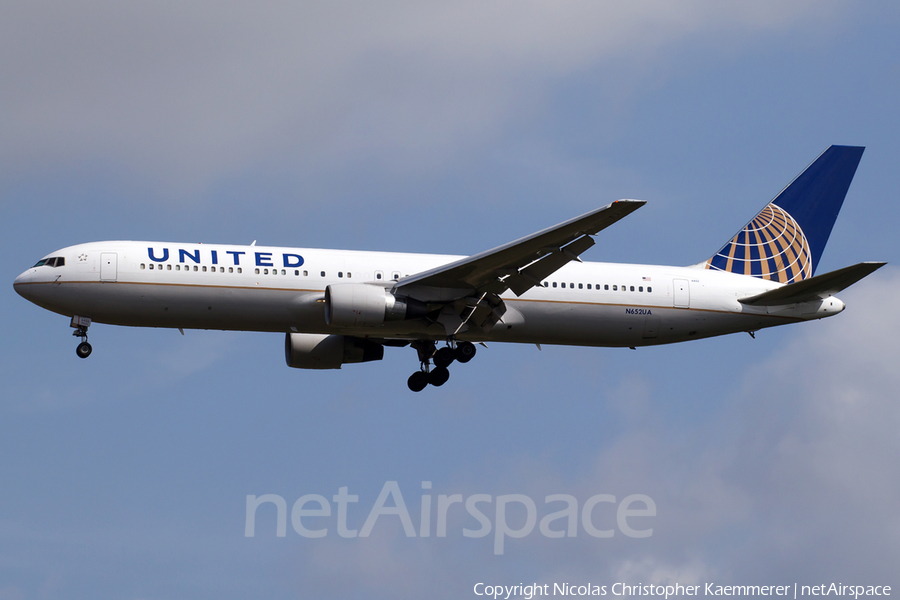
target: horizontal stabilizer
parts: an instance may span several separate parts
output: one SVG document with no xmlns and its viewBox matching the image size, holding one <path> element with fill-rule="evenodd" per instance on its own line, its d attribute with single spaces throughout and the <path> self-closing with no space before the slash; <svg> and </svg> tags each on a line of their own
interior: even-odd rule
<svg viewBox="0 0 900 600">
<path fill-rule="evenodd" d="M 829 297 L 852 285 L 886 264 L 885 262 L 864 262 L 796 282 L 753 296 L 739 300 L 742 304 L 754 306 L 777 306 L 800 303 Z"/>
</svg>

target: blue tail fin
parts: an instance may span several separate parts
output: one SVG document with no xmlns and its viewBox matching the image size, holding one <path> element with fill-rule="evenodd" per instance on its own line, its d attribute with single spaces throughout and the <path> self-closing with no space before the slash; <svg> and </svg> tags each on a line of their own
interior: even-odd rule
<svg viewBox="0 0 900 600">
<path fill-rule="evenodd" d="M 827 149 L 710 259 L 704 264 L 707 269 L 727 271 L 785 283 L 796 282 L 813 276 L 862 155 L 864 147 L 832 146 Z"/>
</svg>

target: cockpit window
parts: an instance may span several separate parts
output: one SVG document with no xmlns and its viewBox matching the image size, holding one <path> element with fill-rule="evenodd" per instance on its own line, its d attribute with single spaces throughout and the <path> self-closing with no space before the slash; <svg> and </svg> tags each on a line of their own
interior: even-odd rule
<svg viewBox="0 0 900 600">
<path fill-rule="evenodd" d="M 60 267 L 65 265 L 65 261 L 64 257 L 52 257 L 50 258 L 42 259 L 35 264 L 33 268 L 44 266 L 56 267 Z"/>
</svg>

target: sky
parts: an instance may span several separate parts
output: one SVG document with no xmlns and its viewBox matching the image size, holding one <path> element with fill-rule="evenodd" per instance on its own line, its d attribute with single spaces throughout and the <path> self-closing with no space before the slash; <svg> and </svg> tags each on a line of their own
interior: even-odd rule
<svg viewBox="0 0 900 600">
<path fill-rule="evenodd" d="M 573 584 L 889 585 L 900 588 L 900 474 L 895 465 L 900 446 L 900 319 L 887 299 L 900 295 L 900 256 L 895 235 L 900 187 L 900 8 L 890 2 L 495 2 L 377 3 L 12 1 L 0 7 L 0 216 L 5 337 L 0 362 L 0 600 L 72 598 L 476 598 L 474 585 Z M 30 305 L 11 288 L 14 277 L 53 250 L 81 242 L 120 239 L 273 245 L 459 254 L 475 254 L 625 197 L 648 201 L 642 209 L 600 234 L 585 260 L 686 265 L 707 259 L 830 143 L 868 147 L 818 268 L 821 273 L 870 259 L 890 264 L 840 295 L 848 309 L 832 319 L 671 346 L 630 350 L 489 344 L 467 365 L 454 365 L 448 384 L 413 395 L 405 384 L 418 362 L 409 348 L 388 348 L 384 360 L 323 373 L 287 368 L 280 334 L 91 327 L 92 357 L 78 359 L 66 318 Z M 360 531 L 385 490 L 398 490 L 418 534 L 423 494 L 432 498 L 430 536 L 407 537 L 392 494 L 366 537 L 339 536 L 336 497 L 344 487 L 359 500 L 347 505 L 346 525 Z M 590 523 L 615 535 L 593 538 L 577 517 L 574 537 L 548 538 L 538 523 L 566 505 L 545 498 L 568 495 L 581 507 L 600 494 Z M 446 537 L 436 535 L 438 496 L 491 497 L 481 507 L 493 528 L 487 536 L 467 537 L 480 523 L 458 503 L 448 509 Z M 332 515 L 298 520 L 324 537 L 306 538 L 295 531 L 291 507 L 312 494 L 331 501 Z M 247 496 L 284 498 L 287 535 L 278 537 L 275 504 L 259 506 L 253 536 L 247 536 Z M 651 500 L 656 514 L 625 520 L 649 537 L 626 536 L 616 511 L 647 509 L 647 502 L 619 505 L 634 495 Z M 506 498 L 505 524 L 514 531 L 528 526 L 525 498 L 535 503 L 537 525 L 525 537 L 498 536 L 500 496 Z"/>
</svg>

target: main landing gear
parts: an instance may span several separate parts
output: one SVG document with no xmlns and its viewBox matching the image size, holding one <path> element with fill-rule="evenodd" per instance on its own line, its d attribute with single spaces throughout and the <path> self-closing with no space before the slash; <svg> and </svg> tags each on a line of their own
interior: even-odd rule
<svg viewBox="0 0 900 600">
<path fill-rule="evenodd" d="M 81 342 L 76 348 L 76 354 L 83 359 L 87 358 L 92 353 L 92 347 L 88 342 L 88 336 L 87 332 L 92 320 L 86 317 L 81 317 L 76 315 L 72 317 L 70 326 L 75 329 L 73 336 L 81 338 Z"/>
<path fill-rule="evenodd" d="M 475 346 L 469 342 L 463 342 L 455 343 L 451 340 L 450 345 L 437 349 L 434 341 L 416 341 L 411 346 L 417 350 L 421 366 L 420 370 L 413 373 L 408 380 L 408 386 L 411 391 L 417 392 L 422 391 L 428 384 L 438 387 L 447 382 L 450 376 L 448 366 L 455 360 L 461 363 L 465 363 L 471 360 L 476 352 Z M 434 366 L 430 365 L 433 359 Z"/>
</svg>

